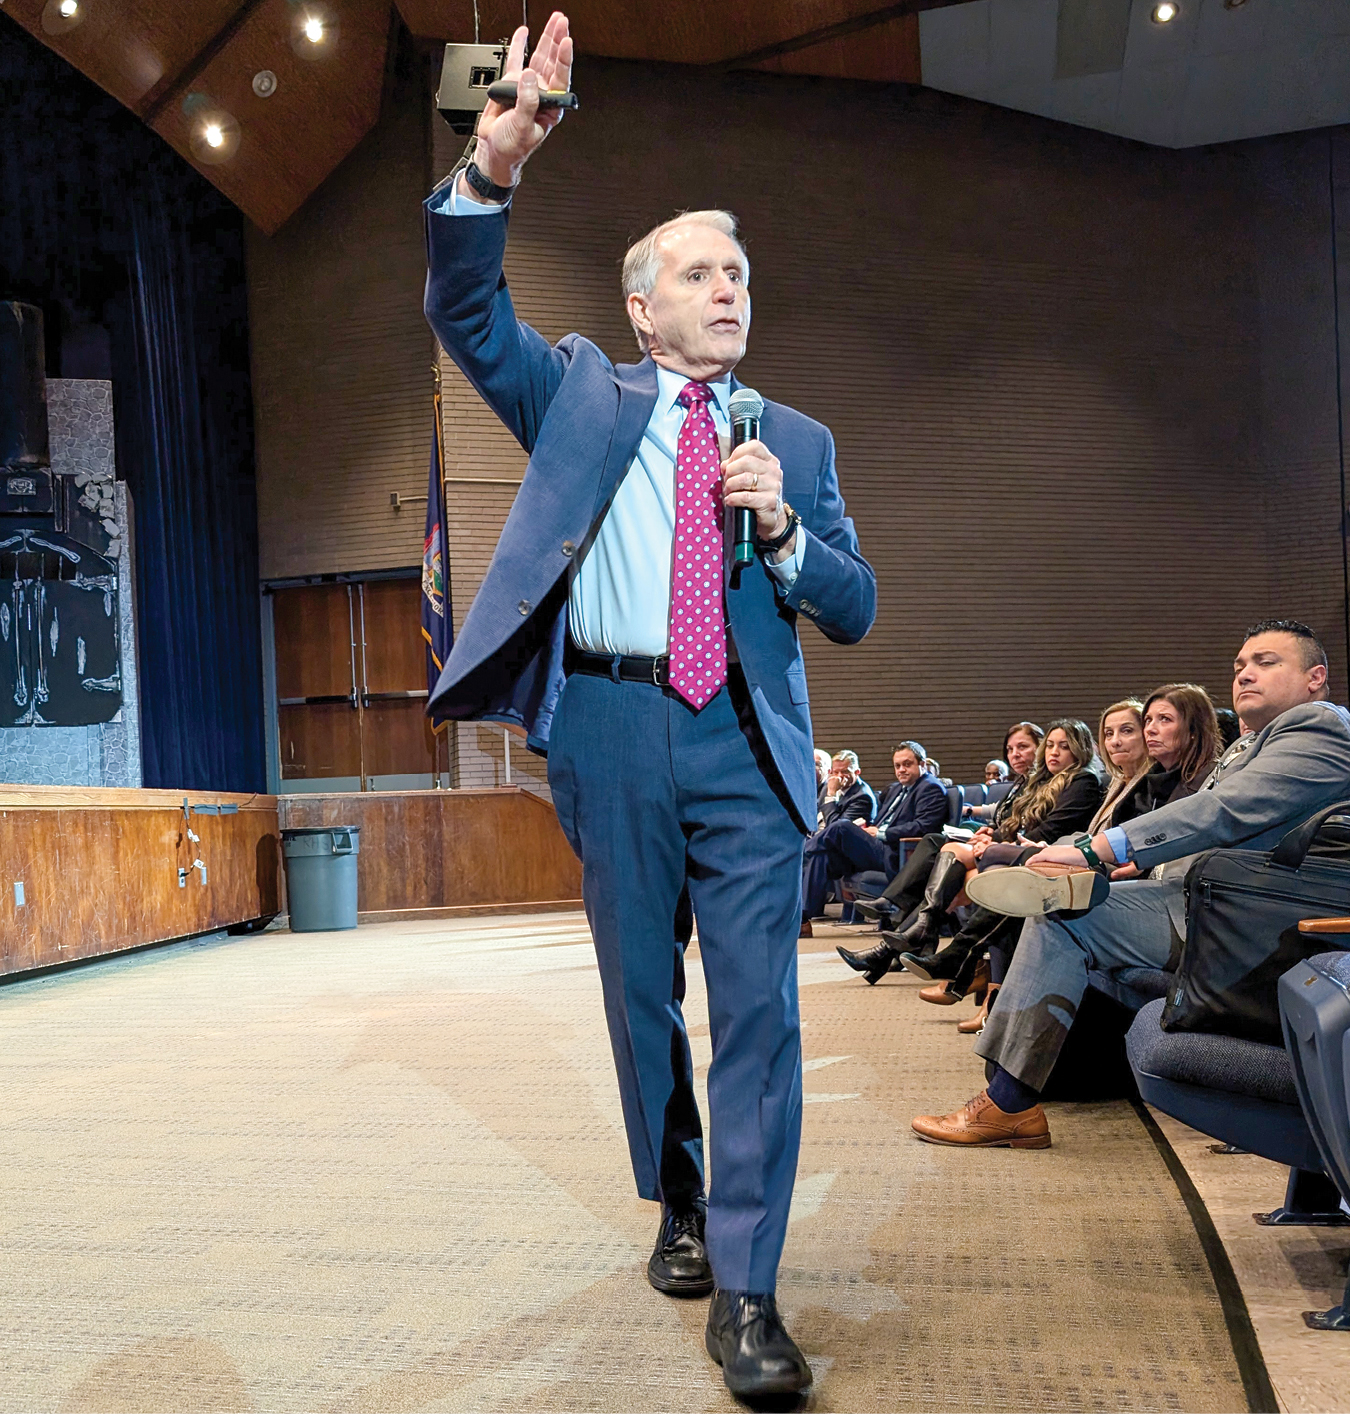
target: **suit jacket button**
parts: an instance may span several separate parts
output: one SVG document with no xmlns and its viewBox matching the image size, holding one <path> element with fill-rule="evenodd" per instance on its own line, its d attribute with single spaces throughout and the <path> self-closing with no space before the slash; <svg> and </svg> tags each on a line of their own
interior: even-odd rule
<svg viewBox="0 0 1350 1414">
<path fill-rule="evenodd" d="M 528 616 L 531 610 L 531 604 L 527 601 L 523 600 L 518 603 L 518 611 L 522 617 Z"/>
<path fill-rule="evenodd" d="M 563 540 L 561 547 L 561 552 L 566 557 L 571 557 L 575 552 L 575 544 L 569 540 Z"/>
</svg>

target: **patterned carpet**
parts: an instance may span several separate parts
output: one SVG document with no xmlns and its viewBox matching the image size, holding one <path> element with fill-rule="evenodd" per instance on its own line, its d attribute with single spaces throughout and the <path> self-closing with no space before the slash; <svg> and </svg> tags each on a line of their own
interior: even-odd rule
<svg viewBox="0 0 1350 1414">
<path fill-rule="evenodd" d="M 376 925 L 329 935 L 270 934 L 183 944 L 0 988 L 0 1140 L 5 1178 L 0 1235 L 1 1410 L 125 1411 L 724 1410 L 735 1407 L 700 1344 L 705 1302 L 672 1303 L 643 1280 L 656 1209 L 633 1196 L 592 951 L 578 914 Z M 1236 1410 L 1246 1402 L 1215 1288 L 1187 1212 L 1140 1120 L 1126 1103 L 1054 1107 L 1051 1151 L 962 1153 L 917 1143 L 907 1130 L 914 1111 L 954 1108 L 980 1086 L 980 1072 L 949 1011 L 920 1004 L 913 979 L 867 988 L 835 959 L 828 928 L 801 953 L 807 1095 L 804 1148 L 779 1298 L 817 1376 L 811 1407 L 820 1410 Z M 701 1076 L 710 1050 L 698 967 L 691 968 L 689 1012 Z"/>
</svg>

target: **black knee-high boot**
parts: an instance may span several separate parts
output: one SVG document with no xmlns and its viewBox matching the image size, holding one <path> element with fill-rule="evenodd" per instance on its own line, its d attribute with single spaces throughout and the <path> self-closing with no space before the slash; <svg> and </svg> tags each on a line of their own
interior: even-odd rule
<svg viewBox="0 0 1350 1414">
<path fill-rule="evenodd" d="M 1015 938 L 1023 920 L 1009 918 L 978 906 L 948 945 L 931 957 L 924 958 L 904 953 L 902 959 L 906 969 L 925 979 L 934 981 L 947 980 L 952 985 L 948 988 L 960 994 L 986 950 L 1010 934 Z M 1008 924 L 1018 925 L 1010 930 Z"/>
<path fill-rule="evenodd" d="M 901 930 L 882 934 L 891 950 L 899 954 L 930 955 L 936 952 L 941 938 L 941 925 L 951 905 L 964 886 L 967 871 L 964 863 L 953 853 L 941 853 L 934 864 L 921 902 L 916 912 Z"/>
</svg>

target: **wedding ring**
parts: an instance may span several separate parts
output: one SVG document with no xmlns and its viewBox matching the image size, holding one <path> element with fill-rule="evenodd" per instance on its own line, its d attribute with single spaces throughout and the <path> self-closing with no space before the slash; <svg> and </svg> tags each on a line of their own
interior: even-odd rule
<svg viewBox="0 0 1350 1414">
<path fill-rule="evenodd" d="M 753 472 L 752 477 L 751 492 L 756 491 L 758 486 L 759 477 L 757 472 Z"/>
</svg>

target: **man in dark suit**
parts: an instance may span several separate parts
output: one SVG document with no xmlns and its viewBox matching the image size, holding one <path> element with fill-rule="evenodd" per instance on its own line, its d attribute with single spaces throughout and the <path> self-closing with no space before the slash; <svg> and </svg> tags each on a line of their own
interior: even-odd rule
<svg viewBox="0 0 1350 1414">
<path fill-rule="evenodd" d="M 866 825 L 873 824 L 878 808 L 877 797 L 871 786 L 862 778 L 859 758 L 855 752 L 848 750 L 836 753 L 831 762 L 830 772 L 821 790 L 816 830 L 818 832 L 838 819 L 847 819 Z"/>
<path fill-rule="evenodd" d="M 948 803 L 946 789 L 936 777 L 924 769 L 926 754 L 920 743 L 908 740 L 897 745 L 892 757 L 896 781 L 881 797 L 875 825 L 859 825 L 851 819 L 836 819 L 808 841 L 803 862 L 801 934 L 810 937 L 812 918 L 822 914 L 830 882 L 858 871 L 882 871 L 890 878 L 898 874 L 900 841 L 939 830 L 947 819 Z"/>
<path fill-rule="evenodd" d="M 626 308 L 644 356 L 640 364 L 614 366 L 594 344 L 573 333 L 553 346 L 516 318 L 502 271 L 509 203 L 524 164 L 561 116 L 538 107 L 540 89 L 567 89 L 572 57 L 565 16 L 553 14 L 523 72 L 524 28 L 513 37 L 505 76 L 519 79 L 516 106 L 486 105 L 472 158 L 427 200 L 427 316 L 446 350 L 531 456 L 492 562 L 428 705 L 434 716 L 518 722 L 535 750 L 546 751 L 557 817 L 580 859 L 638 1192 L 662 1203 L 662 1223 L 647 1275 L 669 1294 L 713 1294 L 704 1343 L 738 1396 L 790 1395 L 810 1386 L 810 1369 L 779 1319 L 773 1298 L 800 1145 L 801 1087 L 796 955 L 802 841 L 818 814 L 810 719 L 797 622 L 802 614 L 837 643 L 861 639 L 875 616 L 875 581 L 843 509 L 829 430 L 790 408 L 766 401 L 760 436 L 721 459 L 733 369 L 744 354 L 750 317 L 747 261 L 727 212 L 686 213 L 639 240 L 623 263 Z M 708 1077 L 714 1183 L 705 1201 L 702 1132 L 681 1005 L 691 905 L 707 987 L 713 1055 Z M 733 576 L 724 544 L 724 507 L 753 510 L 759 553 Z"/>
</svg>

